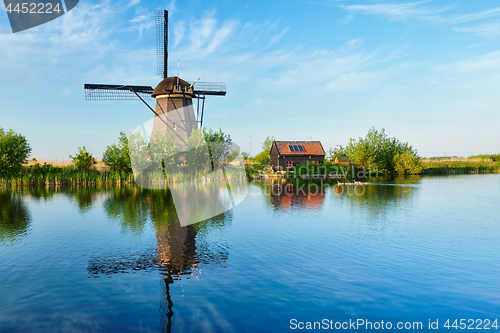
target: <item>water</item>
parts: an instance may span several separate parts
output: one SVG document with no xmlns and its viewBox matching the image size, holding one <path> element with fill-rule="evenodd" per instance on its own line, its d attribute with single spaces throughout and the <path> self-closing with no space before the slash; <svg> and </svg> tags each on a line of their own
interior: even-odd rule
<svg viewBox="0 0 500 333">
<path fill-rule="evenodd" d="M 320 322 L 325 319 L 340 323 L 361 319 L 373 322 L 421 322 L 426 332 L 429 320 L 438 322 L 440 331 L 448 319 L 479 319 L 500 320 L 500 174 L 378 180 L 363 188 L 326 186 L 318 192 L 320 181 L 287 184 L 280 181 L 252 183 L 248 198 L 234 209 L 209 220 L 183 228 L 178 226 L 171 197 L 164 191 L 148 191 L 135 187 L 5 189 L 0 189 L 0 332 L 263 332 L 292 331 L 290 322 Z"/>
</svg>

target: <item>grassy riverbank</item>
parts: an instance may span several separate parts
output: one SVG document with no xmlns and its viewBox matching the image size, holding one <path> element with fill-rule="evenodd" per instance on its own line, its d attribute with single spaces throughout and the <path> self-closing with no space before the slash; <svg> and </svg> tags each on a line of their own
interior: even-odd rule
<svg viewBox="0 0 500 333">
<path fill-rule="evenodd" d="M 440 174 L 460 174 L 483 173 L 500 173 L 500 161 L 495 161 L 483 159 L 448 158 L 450 159 L 440 158 L 442 159 L 422 159 L 422 165 L 423 169 L 421 173 L 425 175 Z"/>
<path fill-rule="evenodd" d="M 26 173 L 6 179 L 0 179 L 0 185 L 5 186 L 23 186 L 46 185 L 82 185 L 109 184 L 132 183 L 134 182 L 133 173 L 117 172 L 85 171 L 65 170 L 60 172 L 38 173 Z"/>
<path fill-rule="evenodd" d="M 7 178 L 0 178 L 0 186 L 36 186 L 59 185 L 96 185 L 119 184 L 127 184 L 136 182 L 133 173 L 104 170 L 78 170 L 71 166 L 58 167 L 51 164 L 34 164 L 23 167 L 19 174 L 11 176 Z M 240 169 L 226 168 L 224 174 L 218 173 L 213 173 L 207 174 L 201 170 L 195 171 L 183 170 L 180 168 L 177 173 L 169 175 L 169 180 L 174 182 L 197 181 L 201 183 L 244 179 L 249 175 L 241 174 Z M 139 176 L 138 182 L 145 184 L 165 184 L 166 180 L 164 172 L 156 170 L 152 170 Z"/>
</svg>

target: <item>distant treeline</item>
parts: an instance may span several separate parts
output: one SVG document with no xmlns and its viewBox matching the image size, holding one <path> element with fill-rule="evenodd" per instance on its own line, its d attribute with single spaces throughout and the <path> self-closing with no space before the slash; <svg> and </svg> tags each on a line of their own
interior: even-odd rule
<svg viewBox="0 0 500 333">
<path fill-rule="evenodd" d="M 500 162 L 500 154 L 481 154 L 477 155 L 473 155 L 465 158 L 465 157 L 453 156 L 429 157 L 425 157 L 421 159 L 424 161 L 466 161 L 468 160 L 485 161 Z"/>
<path fill-rule="evenodd" d="M 491 161 L 496 162 L 500 162 L 500 154 L 479 154 L 481 155 L 476 155 L 468 157 L 470 159 L 482 159 L 487 160 L 491 159 Z"/>
</svg>

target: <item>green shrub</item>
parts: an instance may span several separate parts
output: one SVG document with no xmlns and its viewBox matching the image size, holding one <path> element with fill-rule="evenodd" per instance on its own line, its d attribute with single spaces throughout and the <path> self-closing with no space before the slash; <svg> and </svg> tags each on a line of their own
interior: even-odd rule
<svg viewBox="0 0 500 333">
<path fill-rule="evenodd" d="M 0 177 L 5 178 L 9 178 L 18 175 L 22 168 L 22 164 L 26 163 L 29 155 L 31 152 L 31 148 L 25 137 L 21 134 L 17 134 L 11 129 L 6 133 L 3 128 L 0 127 Z"/>
<path fill-rule="evenodd" d="M 383 128 L 379 133 L 375 128 L 371 128 L 364 139 L 360 137 L 357 141 L 351 138 L 346 147 L 338 146 L 338 148 L 330 150 L 330 156 L 346 155 L 355 166 L 362 166 L 366 168 L 376 167 L 379 173 L 391 173 L 408 172 L 413 173 L 419 170 L 420 159 L 416 151 L 406 142 L 401 142 L 395 138 L 389 138 Z M 398 170 L 396 170 L 396 160 L 398 163 Z"/>
<path fill-rule="evenodd" d="M 103 155 L 103 162 L 113 171 L 127 172 L 131 172 L 132 170 L 129 152 L 128 138 L 124 132 L 120 132 L 119 138 L 119 143 L 117 144 L 108 145 Z"/>
<path fill-rule="evenodd" d="M 423 169 L 419 157 L 415 155 L 408 151 L 404 151 L 397 154 L 394 158 L 394 170 L 398 175 L 417 174 L 421 173 Z"/>
<path fill-rule="evenodd" d="M 86 151 L 86 149 L 84 145 L 83 148 L 78 147 L 79 153 L 74 156 L 69 155 L 71 156 L 70 157 L 73 161 L 75 165 L 75 168 L 79 169 L 88 170 L 97 163 L 96 159 L 92 156 L 90 152 Z"/>
</svg>

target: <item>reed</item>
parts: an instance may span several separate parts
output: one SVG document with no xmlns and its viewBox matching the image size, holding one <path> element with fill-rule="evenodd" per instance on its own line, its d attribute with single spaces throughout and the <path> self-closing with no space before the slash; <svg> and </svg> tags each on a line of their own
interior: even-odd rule
<svg viewBox="0 0 500 333">
<path fill-rule="evenodd" d="M 71 167 L 56 167 L 46 164 L 43 166 L 26 166 L 19 174 L 9 178 L 0 178 L 0 186 L 36 186 L 59 185 L 92 185 L 115 184 L 130 184 L 135 183 L 135 179 L 134 174 L 129 172 L 108 171 L 86 170 L 88 171 L 76 170 Z M 236 180 L 242 178 L 247 178 L 245 174 L 238 173 L 227 171 L 225 177 L 213 174 L 208 174 L 208 178 L 206 172 L 198 171 L 193 174 L 180 172 L 169 176 L 169 181 L 176 183 L 180 182 L 193 181 L 210 182 L 217 181 Z M 140 181 L 152 184 L 159 184 L 166 183 L 164 172 L 148 172 L 147 174 L 138 176 Z"/>
<path fill-rule="evenodd" d="M 476 158 L 469 159 L 463 158 L 448 158 L 450 159 L 434 160 L 422 160 L 423 174 L 458 174 L 481 173 L 493 173 L 500 172 L 500 162 L 495 162 L 491 160 Z"/>
</svg>

